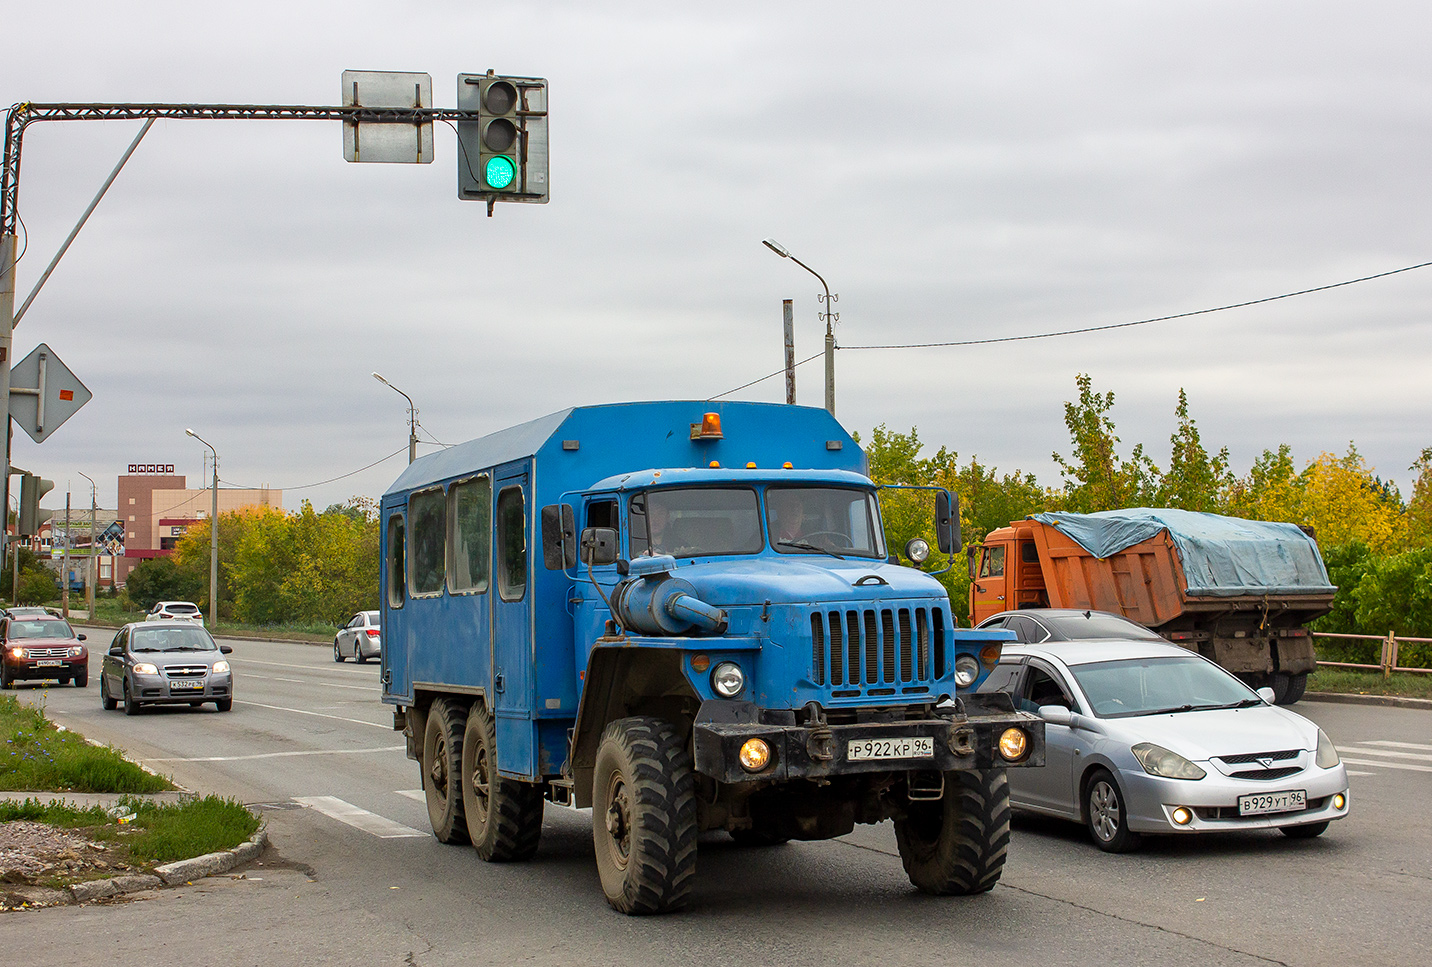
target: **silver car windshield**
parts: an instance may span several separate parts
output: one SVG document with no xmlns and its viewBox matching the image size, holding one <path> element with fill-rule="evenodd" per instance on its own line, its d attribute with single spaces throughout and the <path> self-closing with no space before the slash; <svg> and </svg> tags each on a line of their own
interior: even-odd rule
<svg viewBox="0 0 1432 967">
<path fill-rule="evenodd" d="M 209 651 L 214 651 L 217 647 L 210 636 L 200 627 L 168 627 L 166 628 L 136 628 L 131 631 L 130 650 L 134 652 Z"/>
<path fill-rule="evenodd" d="M 1260 705 L 1262 701 L 1238 679 L 1196 656 L 1172 657 L 1127 659 L 1070 666 L 1070 670 L 1087 697 L 1096 716 L 1107 718 Z"/>
<path fill-rule="evenodd" d="M 771 547 L 779 553 L 792 554 L 826 553 L 842 557 L 886 558 L 877 503 L 873 494 L 863 490 L 833 487 L 771 487 L 766 490 L 767 524 Z"/>
</svg>

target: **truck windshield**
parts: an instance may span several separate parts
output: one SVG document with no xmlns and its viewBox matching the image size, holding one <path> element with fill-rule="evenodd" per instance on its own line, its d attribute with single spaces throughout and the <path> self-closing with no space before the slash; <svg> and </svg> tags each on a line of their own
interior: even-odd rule
<svg viewBox="0 0 1432 967">
<path fill-rule="evenodd" d="M 766 491 L 767 522 L 771 545 L 778 553 L 799 554 L 831 553 L 842 557 L 854 556 L 884 559 L 886 555 L 877 503 L 873 494 L 862 490 L 832 487 L 771 487 Z"/>
<path fill-rule="evenodd" d="M 630 526 L 630 549 L 633 556 L 667 554 L 680 557 L 758 553 L 762 547 L 759 510 L 756 492 L 749 488 L 686 488 L 649 491 L 632 497 L 629 504 Z"/>
</svg>

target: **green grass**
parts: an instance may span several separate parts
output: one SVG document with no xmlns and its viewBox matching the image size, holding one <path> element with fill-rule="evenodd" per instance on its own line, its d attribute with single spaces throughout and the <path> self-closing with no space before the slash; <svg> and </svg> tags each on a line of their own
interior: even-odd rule
<svg viewBox="0 0 1432 967">
<path fill-rule="evenodd" d="M 1394 673 L 1385 680 L 1380 672 L 1351 669 L 1321 667 L 1308 677 L 1308 691 L 1396 696 L 1432 699 L 1432 674 Z"/>
<path fill-rule="evenodd" d="M 43 709 L 26 705 L 13 696 L 0 695 L 0 790 L 13 791 L 39 790 L 87 792 L 148 793 L 174 789 L 171 781 L 145 771 L 125 758 L 114 748 L 91 745 L 78 733 L 60 730 L 44 716 Z"/>
<path fill-rule="evenodd" d="M 217 629 L 210 627 L 211 633 L 227 635 L 244 635 L 256 638 L 283 638 L 300 640 L 331 641 L 338 631 L 338 626 L 322 623 L 251 624 L 239 622 L 223 621 Z M 84 623 L 98 626 L 119 627 L 127 623 L 144 620 L 145 611 L 124 611 L 119 599 L 97 599 L 94 614 Z"/>
<path fill-rule="evenodd" d="M 0 802 L 0 821 L 29 820 L 81 831 L 89 838 L 119 846 L 122 852 L 114 857 L 138 864 L 158 865 L 235 847 L 248 840 L 258 830 L 260 819 L 237 801 L 211 796 L 203 798 L 187 798 L 176 804 L 157 804 L 131 797 L 122 797 L 119 803 L 133 810 L 133 820 L 123 825 L 100 807 L 82 808 L 60 802 L 43 803 L 33 798 L 20 802 Z"/>
</svg>

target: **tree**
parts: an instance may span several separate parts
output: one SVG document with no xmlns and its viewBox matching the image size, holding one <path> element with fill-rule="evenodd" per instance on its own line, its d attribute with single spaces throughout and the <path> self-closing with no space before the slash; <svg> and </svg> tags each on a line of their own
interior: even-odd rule
<svg viewBox="0 0 1432 967">
<path fill-rule="evenodd" d="M 1423 448 L 1419 457 L 1408 469 L 1418 471 L 1418 476 L 1413 486 L 1413 491 L 1407 505 L 1407 534 L 1409 543 L 1413 546 L 1425 546 L 1432 545 L 1432 447 Z"/>
<path fill-rule="evenodd" d="M 192 576 L 183 573 L 173 559 L 168 557 L 158 557 L 140 561 L 128 575 L 125 587 L 131 599 L 146 611 L 160 600 L 196 600 L 199 596 L 199 586 L 193 582 Z"/>
<path fill-rule="evenodd" d="M 1217 455 L 1210 457 L 1203 445 L 1196 423 L 1189 414 L 1186 391 L 1180 387 L 1176 415 L 1179 424 L 1170 439 L 1172 446 L 1169 467 L 1159 482 L 1157 504 L 1162 506 L 1220 514 L 1226 506 L 1235 479 L 1229 470 L 1229 453 L 1227 447 L 1221 448 Z"/>
<path fill-rule="evenodd" d="M 1076 379 L 1079 395 L 1078 403 L 1064 403 L 1064 421 L 1070 435 L 1073 453 L 1067 459 L 1056 452 L 1051 455 L 1065 477 L 1064 509 L 1086 513 L 1119 508 L 1156 504 L 1160 474 L 1153 461 L 1144 454 L 1142 444 L 1136 445 L 1127 460 L 1119 457 L 1116 447 L 1120 440 L 1108 415 L 1116 399 L 1112 390 L 1103 394 L 1093 391 L 1091 376 L 1081 373 Z"/>
</svg>

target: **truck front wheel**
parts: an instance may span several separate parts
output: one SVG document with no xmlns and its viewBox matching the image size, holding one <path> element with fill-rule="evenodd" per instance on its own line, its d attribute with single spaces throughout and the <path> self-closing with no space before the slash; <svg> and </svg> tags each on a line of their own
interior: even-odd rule
<svg viewBox="0 0 1432 967">
<path fill-rule="evenodd" d="M 945 794 L 939 801 L 910 801 L 905 818 L 896 819 L 894 825 L 901 859 L 910 881 L 923 892 L 939 895 L 971 895 L 991 890 L 1001 875 L 1010 836 L 1010 810 L 1007 777 L 1004 769 L 953 771 L 944 774 Z"/>
<path fill-rule="evenodd" d="M 434 701 L 427 715 L 422 754 L 423 783 L 430 823 L 436 838 L 442 843 L 457 844 L 468 842 L 468 832 L 464 816 L 461 778 L 461 760 L 466 714 L 465 709 L 449 698 Z"/>
<path fill-rule="evenodd" d="M 611 907 L 626 914 L 662 913 L 679 908 L 686 901 L 694 875 L 698 834 L 694 770 L 690 754 L 671 724 L 652 717 L 629 717 L 612 722 L 604 732 L 596 755 L 593 785 L 593 836 L 597 864 L 604 894 Z"/>
<path fill-rule="evenodd" d="M 461 756 L 462 798 L 468 834 L 481 859 L 491 862 L 523 861 L 531 858 L 539 844 L 543 814 L 543 802 L 540 786 L 503 778 L 499 774 L 494 719 L 480 700 L 470 710 L 463 739 Z"/>
</svg>

